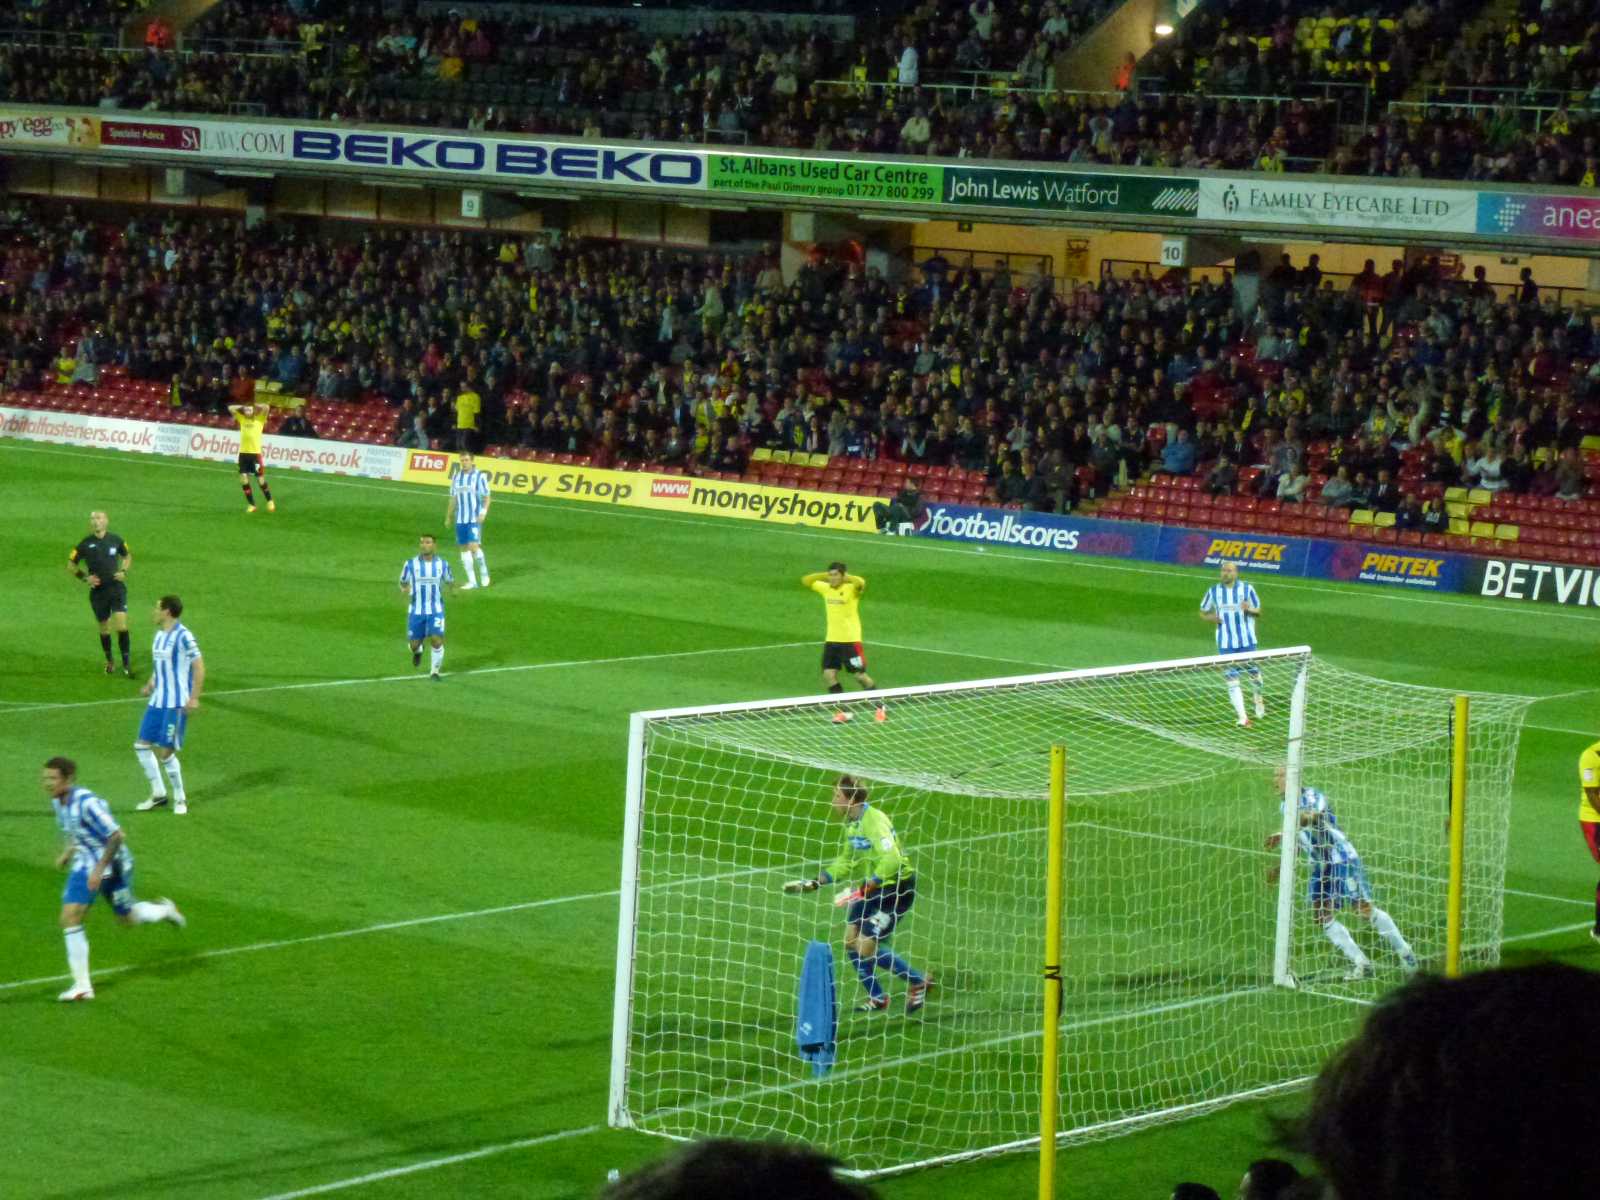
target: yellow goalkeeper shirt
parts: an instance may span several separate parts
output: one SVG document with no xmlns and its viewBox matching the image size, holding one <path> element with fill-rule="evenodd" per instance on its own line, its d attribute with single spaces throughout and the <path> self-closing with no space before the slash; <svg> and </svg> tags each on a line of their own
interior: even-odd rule
<svg viewBox="0 0 1600 1200">
<path fill-rule="evenodd" d="M 831 586 L 824 580 L 818 580 L 811 584 L 811 589 L 823 598 L 826 615 L 826 628 L 825 641 L 833 643 L 859 643 L 862 639 L 859 606 L 861 587 L 856 583 L 847 579 L 837 587 Z"/>
<path fill-rule="evenodd" d="M 886 884 L 902 881 L 915 873 L 902 850 L 890 818 L 880 809 L 864 803 L 860 816 L 847 824 L 844 848 L 828 869 L 829 878 L 838 881 L 874 880 Z"/>
<path fill-rule="evenodd" d="M 1579 819 L 1586 822 L 1600 823 L 1600 813 L 1590 801 L 1586 789 L 1592 787 L 1600 786 L 1600 741 L 1590 745 L 1581 753 L 1579 763 L 1580 785 L 1580 796 Z"/>
</svg>

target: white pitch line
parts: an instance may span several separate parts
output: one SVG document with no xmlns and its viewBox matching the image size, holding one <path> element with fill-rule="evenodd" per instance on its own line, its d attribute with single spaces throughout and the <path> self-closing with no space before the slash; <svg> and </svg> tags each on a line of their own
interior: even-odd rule
<svg viewBox="0 0 1600 1200">
<path fill-rule="evenodd" d="M 984 554 L 988 559 L 1138 575 L 1195 579 L 1197 568 L 1167 568 L 1101 561 L 1047 552 L 1010 551 L 1002 547 L 945 543 L 933 538 L 916 538 L 880 540 L 878 546 L 966 556 Z M 1509 616 L 1521 620 L 1524 615 L 1519 605 L 1440 599 L 1395 589 L 1375 588 L 1360 592 L 1356 585 L 1334 586 L 1297 579 L 1275 578 L 1272 585 L 1294 591 L 1322 593 L 1351 598 L 1366 596 L 1377 601 L 1470 609 L 1480 613 Z M 711 514 L 693 513 L 672 514 L 524 496 L 499 495 L 494 502 L 572 516 L 590 516 L 678 524 L 713 519 Z M 395 481 L 363 481 L 343 479 L 312 472 L 297 472 L 295 478 L 320 485 L 405 494 L 408 489 L 436 491 L 438 485 Z M 121 452 L 111 452 L 114 456 L 104 461 L 165 468 L 216 472 L 218 467 Z M 863 546 L 863 534 L 855 532 L 830 533 L 803 526 L 783 526 L 786 536 Z M 53 449 L 0 439 L 0 449 L 84 459 L 95 456 L 93 448 Z M 1565 606 L 1551 605 L 1543 616 L 1589 622 L 1600 621 L 1600 613 L 1566 610 Z M 763 522 L 721 521 L 722 528 L 771 535 L 772 527 Z"/>
<path fill-rule="evenodd" d="M 264 1200 L 298 1200 L 446 1167 L 510 1152 L 524 1150 L 601 1132 L 606 1127 L 595 1124 L 483 1147 L 479 1149 L 365 1174 L 270 1196 Z"/>
<path fill-rule="evenodd" d="M 759 652 L 813 645 L 813 642 L 790 642 L 748 646 L 728 647 L 580 660 L 569 660 L 471 669 L 453 672 L 447 678 L 623 664 L 712 655 Z M 364 677 L 208 691 L 204 694 L 209 698 L 401 682 L 418 682 L 428 677 L 416 674 Z M 146 702 L 141 695 L 79 702 L 20 704 L 16 707 L 0 708 L 0 717 L 32 712 L 63 710 Z"/>
<path fill-rule="evenodd" d="M 150 963 L 131 963 L 94 970 L 94 977 L 99 979 L 143 969 L 155 969 L 180 963 L 212 959 L 338 940 L 371 934 L 532 910 L 584 901 L 618 897 L 619 891 L 615 889 L 609 891 L 582 893 L 499 906 L 392 921 L 298 937 L 210 949 L 173 959 Z M 48 976 L 0 983 L 0 992 L 59 982 L 67 976 Z"/>
<path fill-rule="evenodd" d="M 1502 945 L 1526 941 L 1536 940 L 1540 938 L 1584 930 L 1593 929 L 1593 922 L 1586 922 L 1567 925 L 1526 933 L 1502 937 L 1501 941 Z"/>
</svg>

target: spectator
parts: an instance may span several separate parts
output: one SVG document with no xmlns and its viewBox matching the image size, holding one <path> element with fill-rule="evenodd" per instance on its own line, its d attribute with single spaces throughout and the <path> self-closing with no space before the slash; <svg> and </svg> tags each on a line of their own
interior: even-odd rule
<svg viewBox="0 0 1600 1200">
<path fill-rule="evenodd" d="M 1224 454 L 1219 456 L 1206 476 L 1206 491 L 1213 496 L 1232 494 L 1238 480 L 1238 470 L 1228 455 Z"/>
<path fill-rule="evenodd" d="M 1189 438 L 1188 430 L 1180 427 L 1177 431 L 1176 438 L 1166 443 L 1162 450 L 1161 459 L 1163 473 L 1179 476 L 1186 476 L 1193 473 L 1197 464 L 1195 447 Z"/>
<path fill-rule="evenodd" d="M 606 1187 L 599 1200 L 754 1200 L 871 1200 L 873 1193 L 863 1186 L 838 1179 L 835 1162 L 806 1148 L 770 1143 L 748 1143 L 725 1139 L 696 1142 Z"/>
<path fill-rule="evenodd" d="M 282 422 L 276 431 L 281 436 L 314 439 L 318 438 L 318 433 L 302 409 L 297 408 Z"/>
<path fill-rule="evenodd" d="M 1328 509 L 1354 507 L 1354 488 L 1351 481 L 1348 467 L 1340 465 L 1334 475 L 1324 483 L 1319 496 L 1320 502 Z"/>
<path fill-rule="evenodd" d="M 1376 511 L 1394 512 L 1398 509 L 1401 499 L 1400 489 L 1391 476 L 1391 472 L 1386 468 L 1379 468 L 1370 493 L 1368 506 Z"/>
<path fill-rule="evenodd" d="M 1431 534 L 1442 534 L 1449 531 L 1449 517 L 1440 500 L 1436 498 L 1431 498 L 1423 502 L 1421 522 L 1423 532 Z"/>
<path fill-rule="evenodd" d="M 1296 463 L 1287 475 L 1281 477 L 1276 495 L 1278 500 L 1287 503 L 1300 503 L 1306 499 L 1310 481 L 1309 475 L 1303 463 Z"/>
<path fill-rule="evenodd" d="M 897 81 L 901 87 L 916 87 L 919 82 L 919 56 L 917 47 L 908 39 L 904 44 L 899 56 L 897 72 Z"/>
<path fill-rule="evenodd" d="M 1421 975 L 1379 1001 L 1358 1035 L 1325 1065 L 1314 1086 L 1309 1110 L 1292 1140 L 1317 1161 L 1336 1195 L 1364 1200 L 1413 1200 L 1417 1197 L 1449 1197 L 1453 1200 L 1502 1200 L 1510 1196 L 1585 1197 L 1600 1195 L 1600 1164 L 1587 1139 L 1572 1137 L 1572 1100 L 1592 1091 L 1592 1063 L 1572 1047 L 1585 1044 L 1600 1002 L 1600 974 L 1567 965 L 1549 963 L 1469 974 L 1457 980 Z"/>
<path fill-rule="evenodd" d="M 1238 1200 L 1282 1200 L 1286 1193 L 1302 1179 L 1301 1173 L 1291 1164 L 1278 1158 L 1266 1158 L 1251 1162 L 1240 1182 L 1237 1194 Z"/>
<path fill-rule="evenodd" d="M 1564 500 L 1574 500 L 1581 499 L 1586 495 L 1587 483 L 1582 462 L 1576 448 L 1561 450 L 1555 470 L 1556 496 Z"/>
<path fill-rule="evenodd" d="M 1395 529 L 1402 531 L 1421 531 L 1423 526 L 1423 508 L 1415 492 L 1407 493 L 1396 510 Z"/>
</svg>

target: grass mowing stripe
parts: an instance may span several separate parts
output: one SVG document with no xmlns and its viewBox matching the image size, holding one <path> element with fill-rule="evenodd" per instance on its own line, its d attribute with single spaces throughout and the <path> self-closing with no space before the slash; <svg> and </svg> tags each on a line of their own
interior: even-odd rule
<svg viewBox="0 0 1600 1200">
<path fill-rule="evenodd" d="M 591 1125 L 512 1142 L 493 1145 L 462 1153 L 273 1195 L 262 1200 L 298 1200 L 430 1170 L 438 1169 L 491 1156 L 601 1132 L 604 1126 Z M 1584 923 L 1521 934 L 1503 939 L 1504 943 L 1525 941 L 1590 928 Z M 1373 1002 L 1362 998 L 1303 989 L 1310 993 L 1336 1000 L 1368 1006 Z M 1215 997 L 1165 1006 L 1152 1011 L 1168 1011 L 1201 1003 L 1213 1003 L 1242 993 L 1232 993 L 1226 997 Z M 891 1065 L 911 1065 L 929 1056 L 916 1055 L 882 1064 L 874 1064 L 874 1069 Z M 1269 1090 L 1280 1091 L 1303 1086 L 1308 1078 L 1275 1085 Z M 776 1085 L 760 1091 L 767 1092 L 789 1090 L 798 1085 Z M 1008 1035 L 1002 1040 L 1008 1042 L 1035 1035 L 1029 1033 Z M 1087 1024 L 1100 1024 L 1117 1018 L 1098 1018 Z M 748 1099 L 754 1093 L 742 1093 L 733 1099 Z M 729 1102 L 729 1098 L 711 1102 L 712 1106 Z"/>
<path fill-rule="evenodd" d="M 584 1136 L 603 1131 L 604 1126 L 595 1124 L 483 1147 L 475 1150 L 357 1176 L 287 1192 L 275 1194 L 263 1200 L 298 1200 L 384 1181 L 515 1151 L 527 1149 Z"/>
<path fill-rule="evenodd" d="M 635 663 L 710 655 L 761 652 L 816 644 L 808 641 L 731 647 L 579 660 L 570 660 L 470 669 L 446 674 L 446 678 Z M 205 692 L 209 698 L 399 682 L 425 681 L 429 677 L 419 674 L 372 677 L 360 677 L 303 683 L 267 685 Z M 75 709 L 146 701 L 142 695 L 91 701 L 24 705 L 19 702 L 0 702 L 7 705 L 0 713 L 0 717 L 33 712 Z"/>
<path fill-rule="evenodd" d="M 281 939 L 213 949 L 155 962 L 126 964 L 95 970 L 96 978 L 139 970 L 170 966 L 180 963 L 291 947 L 434 924 L 526 911 L 573 903 L 620 897 L 619 888 L 605 891 L 581 893 L 479 909 L 410 918 L 287 939 Z M 790 863 L 773 866 L 743 868 L 647 886 L 644 890 L 650 892 L 687 888 L 763 874 L 792 874 L 808 865 Z M 1024 830 L 994 833 L 927 843 L 925 848 L 930 850 L 1019 835 Z M 0 983 L 0 992 L 57 983 L 69 978 L 63 974 Z"/>
<path fill-rule="evenodd" d="M 916 545 L 921 551 L 969 556 L 979 554 L 1016 562 L 1061 565 L 1070 562 L 1074 568 L 1189 579 L 1195 578 L 1196 569 L 1129 565 L 1073 555 L 1053 555 L 1047 552 L 1015 552 L 1000 548 L 944 544 L 933 538 L 894 539 L 894 545 Z M 773 530 L 763 522 L 732 521 L 695 514 L 666 514 L 533 497 L 499 496 L 495 503 L 532 507 L 566 515 L 608 517 L 679 524 L 716 520 L 719 526 L 767 535 Z M 1373 589 L 1357 593 L 1359 585 L 1333 586 L 1298 579 L 1276 578 L 1273 583 L 1293 591 L 1331 594 L 1348 597 L 1363 593 L 1376 601 L 1469 609 L 1480 613 L 1504 615 L 1519 618 L 1523 615 L 1519 607 L 1490 601 L 1452 600 L 1421 596 L 1396 589 Z M 396 488 L 437 490 L 437 485 L 338 479 L 317 473 L 297 472 L 295 478 L 315 481 L 320 485 L 394 492 Z M 216 471 L 216 467 L 113 451 L 97 452 L 115 455 L 117 461 L 175 469 Z M 791 526 L 785 528 L 789 536 L 861 546 L 861 533 L 832 533 Z M 96 451 L 51 450 L 29 445 L 8 445 L 0 438 L 0 448 L 78 458 L 96 456 Z M 1544 616 L 1588 622 L 1600 621 L 1600 614 L 1556 606 Z"/>
</svg>

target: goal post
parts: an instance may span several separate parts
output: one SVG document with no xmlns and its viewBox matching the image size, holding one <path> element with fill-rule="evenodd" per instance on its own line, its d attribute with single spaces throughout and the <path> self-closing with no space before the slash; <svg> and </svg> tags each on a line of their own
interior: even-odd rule
<svg viewBox="0 0 1600 1200">
<path fill-rule="evenodd" d="M 1344 980 L 1339 951 L 1310 912 L 1308 867 L 1294 835 L 1287 799 L 1306 786 L 1325 794 L 1364 867 L 1366 886 L 1427 966 L 1444 964 L 1449 843 L 1439 806 L 1451 769 L 1450 694 L 1350 673 L 1297 648 L 868 692 L 634 714 L 631 720 L 614 1006 L 610 1123 L 670 1138 L 726 1137 L 801 1140 L 821 1147 L 864 1176 L 1013 1150 L 1110 1136 L 1300 1084 L 1350 1032 L 1362 1005 L 1405 977 L 1380 928 L 1347 915 L 1351 935 L 1376 968 L 1369 978 Z M 851 774 L 890 820 L 916 877 L 915 899 L 883 946 L 936 982 L 919 1012 L 906 1012 L 906 984 L 880 956 L 889 1012 L 853 1012 L 867 993 L 846 953 L 838 954 L 839 1023 L 834 1068 L 815 1077 L 795 1050 L 795 984 L 808 942 L 841 943 L 846 917 L 820 893 L 785 894 L 784 882 L 811 878 L 838 853 L 846 832 L 829 799 L 839 775 Z M 1475 694 L 1467 753 L 1473 778 L 1473 820 L 1463 842 L 1461 941 L 1468 966 L 1497 958 L 1512 770 L 1526 699 Z M 1051 759 L 1058 744 L 1072 761 L 1059 886 L 1051 887 Z M 1236 671 L 1261 688 L 1266 716 L 1238 727 L 1224 680 Z M 1053 920 L 1060 928 L 1059 978 L 1040 986 L 1041 947 Z M 1049 1117 L 1049 1042 L 1059 1047 L 1058 1114 Z"/>
</svg>

